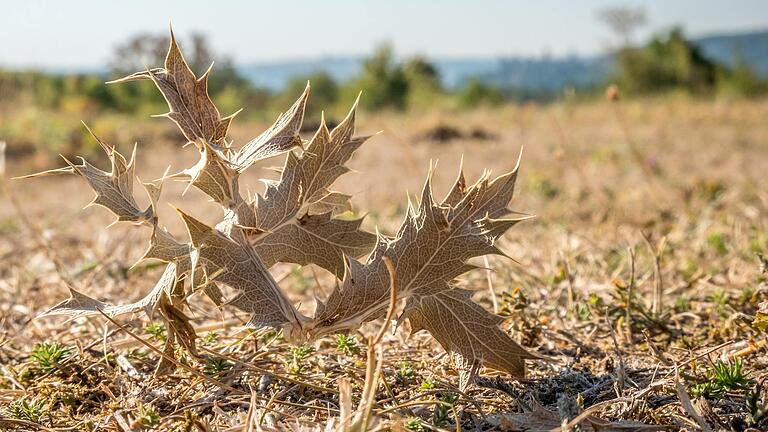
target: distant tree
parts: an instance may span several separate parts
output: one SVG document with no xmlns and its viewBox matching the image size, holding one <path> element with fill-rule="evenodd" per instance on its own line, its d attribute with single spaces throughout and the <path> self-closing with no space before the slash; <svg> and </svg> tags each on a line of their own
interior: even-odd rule
<svg viewBox="0 0 768 432">
<path fill-rule="evenodd" d="M 705 56 L 696 46 L 686 39 L 681 29 L 674 29 L 668 33 L 654 38 L 644 47 L 623 49 L 617 56 L 617 74 L 614 78 L 624 92 L 639 94 L 655 93 L 673 90 L 682 90 L 694 94 L 707 94 L 713 91 L 716 83 L 719 66 Z"/>
<path fill-rule="evenodd" d="M 442 88 L 439 73 L 436 67 L 425 58 L 421 56 L 415 56 L 405 61 L 402 67 L 405 76 L 408 83 L 408 91 L 407 104 L 409 108 L 428 108 L 434 105 L 437 99 L 442 92 Z"/>
<path fill-rule="evenodd" d="M 394 61 L 392 46 L 385 44 L 376 49 L 373 56 L 364 61 L 363 69 L 359 77 L 348 84 L 346 88 L 348 93 L 356 93 L 361 90 L 365 95 L 361 102 L 363 108 L 370 110 L 377 110 L 386 108 L 395 109 L 406 109 L 409 83 L 402 67 Z"/>
<path fill-rule="evenodd" d="M 479 79 L 471 79 L 466 84 L 458 93 L 458 103 L 460 108 L 471 108 L 486 105 L 497 105 L 504 101 L 504 96 L 502 92 L 499 88 L 489 85 Z"/>
<path fill-rule="evenodd" d="M 717 91 L 719 95 L 730 97 L 752 97 L 761 96 L 768 92 L 768 82 L 760 77 L 749 65 L 740 54 L 736 52 L 734 66 L 730 69 L 721 68 L 717 76 Z"/>
<path fill-rule="evenodd" d="M 209 91 L 212 97 L 222 96 L 221 109 L 239 109 L 247 100 L 254 99 L 264 102 L 263 92 L 253 88 L 250 82 L 238 73 L 231 59 L 213 51 L 205 35 L 193 32 L 188 39 L 179 41 L 185 52 L 185 59 L 195 74 L 199 76 L 208 69 L 216 57 L 215 73 L 211 74 L 208 84 Z M 122 76 L 145 69 L 149 65 L 163 65 L 168 48 L 169 40 L 168 35 L 138 34 L 124 44 L 117 46 L 109 63 L 112 75 L 116 77 Z M 110 91 L 116 92 L 112 100 L 116 108 L 123 110 L 134 110 L 150 102 L 154 107 L 162 101 L 150 82 L 141 82 L 131 86 L 111 86 Z"/>
<path fill-rule="evenodd" d="M 286 87 L 277 95 L 276 95 L 272 104 L 276 109 L 283 110 L 290 106 L 303 91 L 308 81 L 311 83 L 311 94 L 306 107 L 306 117 L 311 124 L 319 120 L 321 111 L 335 105 L 339 99 L 339 87 L 333 78 L 326 72 L 319 71 L 308 75 L 295 77 L 289 81 Z M 326 112 L 326 117 L 329 118 L 329 114 L 336 114 Z"/>
<path fill-rule="evenodd" d="M 640 8 L 634 8 L 623 6 L 607 7 L 598 12 L 599 19 L 605 23 L 620 39 L 620 48 L 628 48 L 632 43 L 632 38 L 635 31 L 647 23 L 647 17 L 644 9 Z"/>
</svg>

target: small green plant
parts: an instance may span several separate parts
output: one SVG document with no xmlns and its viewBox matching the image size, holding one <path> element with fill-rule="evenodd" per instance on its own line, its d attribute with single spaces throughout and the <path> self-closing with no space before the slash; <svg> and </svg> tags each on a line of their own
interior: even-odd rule
<svg viewBox="0 0 768 432">
<path fill-rule="evenodd" d="M 499 314 L 503 316 L 510 316 L 515 312 L 523 310 L 528 307 L 529 301 L 520 287 L 515 287 L 502 293 L 501 304 L 499 310 Z"/>
<path fill-rule="evenodd" d="M 46 412 L 46 405 L 45 400 L 39 399 L 33 399 L 29 400 L 21 400 L 14 402 L 10 405 L 10 412 L 13 417 L 20 420 L 23 420 L 35 423 L 40 423 Z"/>
<path fill-rule="evenodd" d="M 675 303 L 675 311 L 678 313 L 689 311 L 691 308 L 691 304 L 690 299 L 686 294 L 682 294 L 676 298 Z"/>
<path fill-rule="evenodd" d="M 308 369 L 307 359 L 315 352 L 315 348 L 307 345 L 292 346 L 289 353 L 283 359 L 289 372 L 293 374 L 300 375 L 304 374 Z"/>
<path fill-rule="evenodd" d="M 337 351 L 345 355 L 351 356 L 360 354 L 361 350 L 355 337 L 353 336 L 348 336 L 344 334 L 337 334 L 335 340 L 335 346 Z"/>
<path fill-rule="evenodd" d="M 436 388 L 436 381 L 432 378 L 426 378 L 420 385 L 420 390 L 423 391 L 431 390 Z"/>
<path fill-rule="evenodd" d="M 137 413 L 138 417 L 136 422 L 140 425 L 146 428 L 152 428 L 159 425 L 161 419 L 159 414 L 156 408 L 151 404 L 140 404 Z"/>
<path fill-rule="evenodd" d="M 707 243 L 718 255 L 723 256 L 728 253 L 728 249 L 725 237 L 722 233 L 712 233 L 707 238 Z"/>
<path fill-rule="evenodd" d="M 754 426 L 758 425 L 768 418 L 768 401 L 761 398 L 762 386 L 759 382 L 747 393 L 745 400 L 747 411 L 749 415 L 748 421 L 750 425 Z"/>
<path fill-rule="evenodd" d="M 406 382 L 414 378 L 415 372 L 413 366 L 410 362 L 401 362 L 398 366 L 397 379 L 401 382 Z"/>
<path fill-rule="evenodd" d="M 748 390 L 754 381 L 748 372 L 744 371 L 743 362 L 739 359 L 732 362 L 727 362 L 719 361 L 713 364 L 707 372 L 705 380 L 694 384 L 691 388 L 691 394 L 696 397 L 703 396 L 709 398 L 720 398 L 724 396 L 729 392 L 742 391 Z"/>
<path fill-rule="evenodd" d="M 203 339 L 203 344 L 207 345 L 211 345 L 216 343 L 217 342 L 219 338 L 219 334 L 217 332 L 213 331 L 208 333 L 207 333 L 205 337 Z"/>
<path fill-rule="evenodd" d="M 438 402 L 435 406 L 433 414 L 432 422 L 434 426 L 441 426 L 451 419 L 455 404 L 459 397 L 459 395 L 451 392 L 443 393 L 438 396 Z"/>
<path fill-rule="evenodd" d="M 218 376 L 234 367 L 234 363 L 233 362 L 221 357 L 208 357 L 205 361 L 205 365 L 203 370 L 206 375 L 213 376 Z"/>
<path fill-rule="evenodd" d="M 410 418 L 405 422 L 405 426 L 406 430 L 418 432 L 422 432 L 427 430 L 422 419 L 418 418 Z"/>
<path fill-rule="evenodd" d="M 34 362 L 37 368 L 44 373 L 50 373 L 59 368 L 64 361 L 70 358 L 72 349 L 56 342 L 51 343 L 47 342 L 42 342 L 34 345 L 33 349 L 30 355 L 30 359 Z"/>
<path fill-rule="evenodd" d="M 529 183 L 530 188 L 536 193 L 547 200 L 551 200 L 557 197 L 560 193 L 559 188 L 547 178 L 539 176 L 533 176 Z"/>
<path fill-rule="evenodd" d="M 148 324 L 146 328 L 146 333 L 150 335 L 153 340 L 157 341 L 166 342 L 167 340 L 167 331 L 165 325 L 161 323 L 153 323 Z"/>
<path fill-rule="evenodd" d="M 268 344 L 277 339 L 281 337 L 282 337 L 281 332 L 274 330 L 267 330 L 269 331 L 265 332 L 261 338 L 262 343 L 264 344 Z"/>
<path fill-rule="evenodd" d="M 719 287 L 715 289 L 710 297 L 710 300 L 713 304 L 713 309 L 716 313 L 722 317 L 727 316 L 728 312 L 728 305 L 730 297 L 725 291 L 725 290 Z"/>
</svg>

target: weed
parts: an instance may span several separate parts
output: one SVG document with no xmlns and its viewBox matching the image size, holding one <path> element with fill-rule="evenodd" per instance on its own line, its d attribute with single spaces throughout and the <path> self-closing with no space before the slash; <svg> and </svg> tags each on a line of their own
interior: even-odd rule
<svg viewBox="0 0 768 432">
<path fill-rule="evenodd" d="M 337 351 L 345 355 L 349 356 L 356 355 L 360 354 L 361 349 L 355 337 L 342 334 L 337 334 L 335 340 L 335 347 Z"/>
<path fill-rule="evenodd" d="M 450 392 L 440 394 L 437 398 L 438 402 L 435 406 L 433 413 L 432 422 L 433 426 L 441 426 L 451 419 L 455 404 L 459 397 L 458 394 Z"/>
<path fill-rule="evenodd" d="M 152 428 L 159 425 L 161 420 L 160 416 L 156 408 L 151 404 L 140 404 L 138 408 L 138 417 L 136 421 L 138 424 L 146 428 Z"/>
<path fill-rule="evenodd" d="M 415 372 L 413 366 L 410 362 L 401 362 L 398 366 L 397 377 L 398 381 L 403 383 L 407 382 L 415 377 Z"/>
<path fill-rule="evenodd" d="M 147 325 L 146 329 L 146 333 L 150 335 L 153 340 L 157 341 L 166 342 L 167 340 L 167 331 L 165 325 L 161 323 L 154 323 L 154 322 Z"/>
<path fill-rule="evenodd" d="M 410 418 L 405 423 L 405 428 L 410 431 L 418 432 L 422 432 L 427 430 L 424 424 L 422 419 L 418 418 Z"/>
<path fill-rule="evenodd" d="M 713 233 L 708 236 L 706 240 L 708 245 L 720 256 L 724 256 L 728 253 L 728 249 L 725 237 L 722 233 Z"/>
<path fill-rule="evenodd" d="M 728 316 L 728 305 L 730 297 L 723 288 L 719 287 L 715 289 L 710 297 L 710 300 L 713 304 L 713 309 L 716 313 L 722 317 Z"/>
<path fill-rule="evenodd" d="M 213 376 L 218 376 L 234 367 L 234 363 L 224 358 L 220 357 L 216 357 L 212 356 L 206 358 L 204 368 L 203 370 L 206 375 Z"/>
<path fill-rule="evenodd" d="M 675 301 L 675 305 L 674 310 L 678 313 L 689 311 L 691 308 L 691 302 L 689 296 L 682 294 L 677 297 Z"/>
<path fill-rule="evenodd" d="M 432 378 L 428 378 L 421 382 L 420 387 L 419 386 L 420 391 L 424 391 L 431 390 L 436 388 L 436 381 Z"/>
<path fill-rule="evenodd" d="M 50 373 L 59 368 L 64 361 L 70 358 L 72 350 L 71 347 L 67 347 L 56 342 L 51 343 L 47 342 L 42 342 L 34 345 L 33 349 L 30 355 L 31 359 L 39 370 L 44 373 Z"/>
<path fill-rule="evenodd" d="M 20 420 L 24 420 L 35 423 L 41 423 L 42 419 L 46 413 L 47 409 L 45 400 L 41 399 L 32 399 L 30 400 L 21 400 L 14 402 L 10 405 L 10 412 L 13 417 Z"/>
<path fill-rule="evenodd" d="M 216 343 L 217 342 L 219 338 L 219 334 L 217 332 L 213 331 L 208 333 L 207 333 L 205 337 L 203 339 L 203 344 L 207 345 L 211 345 Z"/>
<path fill-rule="evenodd" d="M 719 361 L 713 364 L 707 372 L 705 381 L 694 384 L 691 388 L 691 394 L 696 397 L 701 396 L 709 398 L 723 398 L 728 392 L 743 391 L 747 390 L 754 382 L 749 373 L 743 370 L 743 361 L 739 359 L 732 362 L 727 362 Z"/>
<path fill-rule="evenodd" d="M 289 372 L 293 374 L 300 375 L 304 374 L 308 369 L 307 359 L 315 352 L 315 348 L 307 345 L 292 346 L 288 355 L 284 356 L 283 360 Z"/>
</svg>

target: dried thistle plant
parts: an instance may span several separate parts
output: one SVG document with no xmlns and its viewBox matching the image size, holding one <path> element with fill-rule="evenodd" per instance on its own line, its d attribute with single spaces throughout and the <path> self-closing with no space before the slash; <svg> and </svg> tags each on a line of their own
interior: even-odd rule
<svg viewBox="0 0 768 432">
<path fill-rule="evenodd" d="M 71 289 L 71 297 L 45 313 L 78 316 L 102 313 L 111 316 L 144 311 L 151 316 L 158 313 L 169 331 L 165 351 L 171 355 L 176 342 L 196 356 L 194 329 L 183 312 L 187 299 L 200 290 L 220 306 L 232 306 L 250 314 L 248 325 L 281 328 L 289 339 L 304 340 L 355 330 L 364 323 L 385 317 L 390 301 L 390 273 L 397 279 L 397 300 L 406 304 L 398 320 L 409 320 L 413 331 L 428 330 L 455 359 L 460 368 L 462 387 L 472 380 L 482 364 L 519 376 L 525 375 L 525 359 L 542 358 L 517 344 L 499 327 L 503 320 L 472 301 L 470 291 L 456 287 L 451 281 L 476 267 L 467 262 L 474 257 L 503 253 L 494 245 L 497 238 L 526 217 L 515 217 L 509 208 L 519 167 L 494 179 L 486 171 L 475 184 L 469 186 L 461 172 L 449 194 L 440 202 L 432 196 L 430 169 L 418 206 L 410 204 L 402 225 L 393 239 L 361 229 L 362 219 L 352 220 L 336 217 L 349 208 L 349 196 L 330 190 L 333 182 L 348 171 L 345 164 L 368 137 L 354 137 L 356 102 L 340 125 L 329 131 L 324 121 L 307 143 L 299 135 L 310 87 L 262 134 L 238 149 L 227 138 L 227 131 L 236 113 L 223 118 L 206 91 L 210 69 L 198 79 L 189 68 L 172 33 L 164 67 L 139 72 L 113 82 L 151 79 L 165 98 L 171 110 L 166 114 L 200 153 L 197 165 L 143 185 L 152 205 L 142 211 L 133 196 L 135 149 L 129 160 L 93 135 L 111 161 L 111 172 L 102 171 L 82 159 L 78 165 L 65 159 L 67 167 L 26 176 L 73 174 L 83 177 L 97 194 L 91 204 L 101 205 L 116 215 L 118 221 L 145 225 L 152 229 L 149 247 L 143 258 L 167 262 L 166 270 L 150 293 L 136 303 L 111 306 Z M 156 210 L 164 179 L 180 179 L 204 192 L 224 209 L 220 222 L 212 227 L 179 210 L 189 234 L 189 243 L 176 240 L 159 222 Z M 341 282 L 310 318 L 301 314 L 284 295 L 268 269 L 278 262 L 315 264 L 334 274 Z M 287 152 L 287 157 L 279 180 L 267 182 L 266 192 L 252 200 L 241 197 L 238 177 L 256 162 Z M 219 284 L 236 289 L 236 297 L 224 300 Z"/>
</svg>

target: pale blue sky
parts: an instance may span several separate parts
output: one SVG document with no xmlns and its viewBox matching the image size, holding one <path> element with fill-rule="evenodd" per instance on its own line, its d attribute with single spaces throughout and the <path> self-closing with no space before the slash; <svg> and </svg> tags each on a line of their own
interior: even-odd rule
<svg viewBox="0 0 768 432">
<path fill-rule="evenodd" d="M 0 65 L 18 67 L 87 67 L 104 65 L 115 45 L 136 33 L 165 31 L 170 20 L 179 36 L 194 30 L 207 34 L 214 48 L 229 55 L 240 63 L 338 55 L 364 54 L 381 41 L 391 41 L 399 55 L 419 53 L 434 57 L 470 57 L 508 55 L 539 55 L 546 51 L 554 55 L 600 53 L 611 39 L 611 33 L 596 18 L 596 12 L 606 6 L 625 5 L 644 6 L 650 21 L 638 35 L 640 39 L 653 31 L 680 24 L 692 35 L 768 28 L 768 0 L 673 0 L 635 1 L 571 0 L 507 1 L 495 0 L 453 1 L 388 0 L 370 1 L 335 0 L 317 1 L 281 0 L 266 1 L 189 1 L 135 0 L 115 2 L 90 0 L 51 1 L 2 1 L 0 5 Z"/>
</svg>

